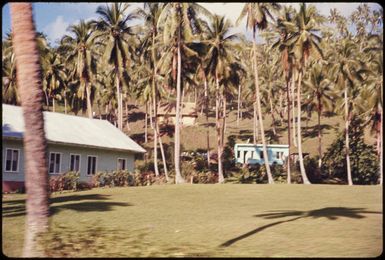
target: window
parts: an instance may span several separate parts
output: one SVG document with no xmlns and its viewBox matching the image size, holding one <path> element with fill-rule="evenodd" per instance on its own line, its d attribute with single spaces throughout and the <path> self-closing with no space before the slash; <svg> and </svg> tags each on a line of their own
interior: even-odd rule
<svg viewBox="0 0 385 260">
<path fill-rule="evenodd" d="M 80 172 L 80 155 L 76 154 L 71 154 L 70 157 L 70 171 L 79 172 Z"/>
<path fill-rule="evenodd" d="M 117 170 L 126 170 L 126 159 L 118 158 L 117 163 Z"/>
<path fill-rule="evenodd" d="M 6 160 L 5 171 L 8 172 L 18 172 L 19 153 L 19 150 L 17 149 L 6 149 Z"/>
<path fill-rule="evenodd" d="M 241 151 L 238 151 L 237 154 L 237 158 L 240 158 L 241 156 Z"/>
<path fill-rule="evenodd" d="M 94 175 L 96 172 L 96 161 L 97 157 L 95 156 L 88 156 L 87 173 L 89 175 Z"/>
<path fill-rule="evenodd" d="M 49 173 L 57 174 L 60 173 L 61 157 L 61 153 L 57 153 L 53 152 L 51 154 L 50 152 L 49 165 Z"/>
<path fill-rule="evenodd" d="M 260 151 L 260 159 L 264 159 L 263 152 L 264 151 Z"/>
<path fill-rule="evenodd" d="M 251 151 L 251 155 L 250 158 L 253 159 L 254 157 L 254 151 Z"/>
</svg>

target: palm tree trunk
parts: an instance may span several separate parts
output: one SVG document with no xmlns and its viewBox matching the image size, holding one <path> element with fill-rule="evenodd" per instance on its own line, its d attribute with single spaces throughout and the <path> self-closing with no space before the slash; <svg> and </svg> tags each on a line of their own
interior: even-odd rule
<svg viewBox="0 0 385 260">
<path fill-rule="evenodd" d="M 254 62 L 255 68 L 254 66 L 255 72 L 255 76 L 256 100 L 258 117 L 260 121 L 260 127 L 263 150 L 264 161 L 268 178 L 268 183 L 273 185 L 274 181 L 270 170 L 269 160 L 268 156 L 266 143 L 262 116 L 260 98 L 259 82 L 258 75 L 257 59 L 255 38 L 254 36 L 253 47 Z"/>
<path fill-rule="evenodd" d="M 238 87 L 238 100 L 237 104 L 238 102 L 237 106 L 238 104 L 237 109 L 237 127 L 239 127 L 240 111 L 240 98 L 241 88 L 241 84 L 239 84 Z"/>
<path fill-rule="evenodd" d="M 53 96 L 52 101 L 52 112 L 55 112 L 55 100 Z"/>
<path fill-rule="evenodd" d="M 25 125 L 24 137 L 23 138 L 25 157 L 25 181 L 27 197 L 26 202 L 26 216 L 25 235 L 23 253 L 23 257 L 41 257 L 45 255 L 39 249 L 39 245 L 36 240 L 38 235 L 48 231 L 48 226 L 49 204 L 47 160 L 46 156 L 47 152 L 47 145 L 45 137 L 43 110 L 42 104 L 44 97 L 42 89 L 40 74 L 40 64 L 36 41 L 35 37 L 36 35 L 32 12 L 32 7 L 31 3 L 11 3 L 10 6 L 13 37 L 12 42 L 16 60 L 17 74 L 17 78 Z"/>
<path fill-rule="evenodd" d="M 145 143 L 149 142 L 148 141 L 148 103 L 146 100 L 145 107 L 146 111 L 145 112 Z"/>
<path fill-rule="evenodd" d="M 119 72 L 117 67 L 115 67 L 115 77 L 117 93 L 118 111 L 118 116 L 117 114 L 118 120 L 118 126 L 119 130 L 122 130 L 123 126 L 122 125 L 122 112 L 121 108 L 122 108 L 121 104 L 122 100 L 120 84 Z"/>
<path fill-rule="evenodd" d="M 290 184 L 291 182 L 291 173 L 290 169 L 291 163 L 291 124 L 290 112 L 291 114 L 290 101 L 290 84 L 288 79 L 286 82 L 287 88 L 286 86 L 287 102 L 287 114 L 288 132 L 288 143 L 289 149 L 288 149 L 287 168 L 287 183 Z"/>
<path fill-rule="evenodd" d="M 275 137 L 277 135 L 275 125 L 276 120 L 275 119 L 274 111 L 272 101 L 271 94 L 269 90 L 268 96 L 270 107 L 271 114 L 272 118 L 272 123 L 273 133 Z"/>
<path fill-rule="evenodd" d="M 297 146 L 296 130 L 295 107 L 295 87 L 296 71 L 293 72 L 292 81 L 291 90 L 292 104 L 292 108 L 293 116 L 292 114 L 293 130 L 293 143 L 296 148 Z"/>
<path fill-rule="evenodd" d="M 67 102 L 66 93 L 64 90 L 64 100 L 65 110 L 65 114 L 67 114 Z"/>
<path fill-rule="evenodd" d="M 160 135 L 159 126 L 157 123 L 157 132 L 159 144 L 161 152 L 162 159 L 164 170 L 165 175 L 167 182 L 169 181 L 168 170 L 166 162 L 166 159 L 163 146 L 161 137 Z"/>
<path fill-rule="evenodd" d="M 349 138 L 349 130 L 350 116 L 348 106 L 348 100 L 347 91 L 347 87 L 345 87 L 344 95 L 345 103 L 345 150 L 346 154 L 347 172 L 348 184 L 351 185 L 353 185 L 351 173 L 350 161 L 350 157 Z"/>
<path fill-rule="evenodd" d="M 297 91 L 297 106 L 298 110 L 297 119 L 298 120 L 297 125 L 298 149 L 300 168 L 302 179 L 304 184 L 311 184 L 307 177 L 304 165 L 303 158 L 302 149 L 301 130 L 301 93 L 302 75 L 302 71 L 299 72 Z"/>
<path fill-rule="evenodd" d="M 210 129 L 209 125 L 208 112 L 209 114 L 208 107 L 208 89 L 207 78 L 205 74 L 204 75 L 204 86 L 205 102 L 205 106 L 206 122 L 207 126 L 206 129 L 207 147 L 207 163 L 209 169 L 210 167 L 210 146 L 209 129 Z"/>
<path fill-rule="evenodd" d="M 383 169 L 383 159 L 382 155 L 383 153 L 383 149 L 382 151 L 383 147 L 382 142 L 383 142 L 383 138 L 382 136 L 384 132 L 383 133 L 382 116 L 382 108 L 380 111 L 380 122 L 381 126 L 380 131 L 380 139 L 381 137 L 380 141 L 381 145 L 380 154 L 380 185 L 382 185 L 384 177 L 383 176 L 382 167 Z"/>
<path fill-rule="evenodd" d="M 185 181 L 182 176 L 181 174 L 180 165 L 180 119 L 181 97 L 181 55 L 180 44 L 181 34 L 180 30 L 181 30 L 180 26 L 178 26 L 178 36 L 177 57 L 177 84 L 176 113 L 175 134 L 174 150 L 175 164 L 175 183 L 177 184 L 184 183 Z"/>
<path fill-rule="evenodd" d="M 87 99 L 87 104 L 88 118 L 92 119 L 93 117 L 92 111 L 91 98 L 90 99 L 91 93 L 90 93 L 91 91 L 89 85 L 89 84 L 86 80 L 85 82 L 86 93 Z"/>
<path fill-rule="evenodd" d="M 155 63 L 156 65 L 155 54 L 155 36 L 153 33 L 152 38 L 152 49 L 153 69 L 152 90 L 153 109 L 154 123 L 153 121 L 154 127 L 154 165 L 155 175 L 159 177 L 158 160 L 157 145 L 158 141 L 158 137 L 157 116 L 157 103 L 156 82 L 156 68 Z"/>
<path fill-rule="evenodd" d="M 320 102 L 321 102 L 319 98 L 318 99 L 318 134 L 319 148 L 318 146 L 319 154 L 319 160 L 318 164 L 319 168 L 321 167 L 322 163 L 322 139 L 321 126 L 320 122 L 321 118 L 321 106 Z"/>
<path fill-rule="evenodd" d="M 216 90 L 216 122 L 217 142 L 217 151 L 218 171 L 218 183 L 223 183 L 224 181 L 223 170 L 222 160 L 221 139 L 222 141 L 221 131 L 220 112 L 220 96 L 219 81 L 217 72 L 215 72 Z"/>
</svg>

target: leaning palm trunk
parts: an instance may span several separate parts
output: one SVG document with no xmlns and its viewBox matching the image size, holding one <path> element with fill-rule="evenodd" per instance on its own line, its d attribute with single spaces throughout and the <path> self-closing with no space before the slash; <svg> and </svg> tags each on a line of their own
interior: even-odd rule
<svg viewBox="0 0 385 260">
<path fill-rule="evenodd" d="M 175 133 L 175 144 L 174 142 L 175 148 L 174 147 L 175 156 L 175 183 L 177 184 L 186 182 L 185 181 L 181 175 L 180 166 L 180 118 L 181 96 L 181 63 L 180 36 L 180 25 L 178 30 L 179 38 L 178 36 L 177 58 L 177 89 L 176 108 L 176 112 Z"/>
<path fill-rule="evenodd" d="M 92 113 L 91 96 L 91 92 L 90 87 L 88 82 L 86 80 L 85 85 L 86 92 L 87 104 L 87 108 L 88 116 L 91 120 L 93 117 Z"/>
<path fill-rule="evenodd" d="M 159 126 L 157 123 L 157 132 L 159 144 L 161 152 L 162 160 L 164 168 L 164 171 L 167 183 L 169 181 L 168 170 L 166 162 L 166 159 L 163 146 L 161 137 L 160 135 Z"/>
<path fill-rule="evenodd" d="M 300 168 L 302 179 L 304 184 L 311 184 L 307 177 L 304 165 L 303 158 L 302 149 L 301 130 L 301 93 L 302 75 L 302 71 L 299 72 L 297 91 L 297 106 L 298 110 L 297 119 L 297 124 L 298 150 L 299 158 Z"/>
<path fill-rule="evenodd" d="M 152 49 L 153 69 L 152 89 L 153 99 L 153 109 L 154 123 L 153 121 L 154 127 L 153 126 L 154 132 L 154 164 L 155 176 L 159 176 L 158 162 L 157 147 L 158 140 L 157 113 L 157 103 L 156 82 L 156 68 L 155 63 L 156 65 L 155 54 L 155 35 L 152 35 Z"/>
<path fill-rule="evenodd" d="M 290 169 L 291 163 L 290 165 L 291 152 L 290 154 L 291 146 L 291 131 L 290 126 L 291 128 L 290 121 L 291 120 L 290 115 L 291 111 L 290 110 L 290 89 L 289 80 L 286 81 L 287 88 L 286 86 L 287 102 L 287 113 L 288 131 L 288 144 L 289 148 L 288 149 L 287 168 L 287 183 L 290 184 L 291 182 L 291 173 Z"/>
<path fill-rule="evenodd" d="M 260 94 L 259 86 L 257 61 L 255 37 L 254 36 L 253 46 L 254 64 L 255 76 L 256 100 L 258 117 L 260 121 L 260 126 L 261 136 L 263 148 L 263 153 L 264 161 L 268 178 L 268 183 L 273 185 L 274 181 L 270 170 L 270 167 L 268 159 L 267 148 L 266 144 L 265 137 L 263 122 L 261 109 Z"/>
<path fill-rule="evenodd" d="M 35 36 L 36 35 L 32 12 L 32 5 L 29 3 L 10 3 L 13 38 L 13 47 L 16 59 L 17 75 L 17 79 L 25 126 L 24 137 L 23 137 L 25 157 L 25 181 L 27 197 L 26 204 L 26 213 L 27 211 L 25 230 L 25 236 L 23 254 L 24 257 L 39 257 L 44 256 L 37 242 L 38 235 L 48 231 L 48 226 L 49 204 L 47 161 L 46 157 L 47 149 L 47 145 L 45 137 L 43 110 L 42 104 L 44 96 L 41 83 L 39 58 Z"/>
<path fill-rule="evenodd" d="M 350 115 L 348 105 L 347 87 L 345 87 L 344 95 L 345 103 L 345 151 L 346 155 L 347 171 L 348 183 L 349 185 L 353 185 L 351 173 L 350 161 L 350 157 L 349 138 L 349 131 Z"/>
</svg>

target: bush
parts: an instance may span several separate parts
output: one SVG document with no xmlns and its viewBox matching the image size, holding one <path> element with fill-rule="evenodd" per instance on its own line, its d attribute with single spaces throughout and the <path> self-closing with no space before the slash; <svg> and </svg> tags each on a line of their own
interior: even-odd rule
<svg viewBox="0 0 385 260">
<path fill-rule="evenodd" d="M 377 184 L 379 176 L 379 161 L 376 154 L 375 148 L 371 145 L 365 144 L 363 136 L 364 134 L 364 130 L 360 120 L 358 119 L 353 119 L 350 125 L 349 138 L 351 171 L 354 184 Z M 334 179 L 341 180 L 347 183 L 347 169 L 345 151 L 345 134 L 341 133 L 328 149 L 322 160 L 323 164 L 321 168 L 322 172 L 322 177 L 325 179 Z"/>
<path fill-rule="evenodd" d="M 66 190 L 78 190 L 78 186 L 79 174 L 78 172 L 68 172 L 59 175 L 50 177 L 49 182 L 49 188 L 50 192 L 54 192 Z"/>
</svg>

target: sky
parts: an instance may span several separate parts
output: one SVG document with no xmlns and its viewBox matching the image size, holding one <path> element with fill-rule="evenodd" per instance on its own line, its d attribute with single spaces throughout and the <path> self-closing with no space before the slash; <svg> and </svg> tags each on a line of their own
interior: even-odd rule
<svg viewBox="0 0 385 260">
<path fill-rule="evenodd" d="M 97 18 L 96 10 L 98 6 L 106 4 L 101 2 L 97 3 L 68 3 L 70 2 L 62 3 L 59 2 L 45 3 L 38 2 L 40 3 L 33 3 L 34 18 L 37 30 L 42 32 L 47 35 L 49 41 L 54 45 L 61 37 L 67 33 L 66 29 L 70 25 L 78 22 L 80 19 L 89 20 Z M 220 15 L 224 15 L 231 20 L 234 24 L 240 13 L 243 7 L 244 3 L 219 3 L 200 3 L 211 12 Z M 357 8 L 360 3 L 334 3 L 328 2 L 330 3 L 310 3 L 315 5 L 321 14 L 328 16 L 331 8 L 335 8 L 343 15 L 347 17 Z M 10 15 L 9 4 L 7 3 L 2 8 L 2 37 L 4 37 L 11 27 L 10 20 Z M 247 38 L 251 40 L 251 32 L 246 31 L 245 26 L 246 22 L 244 20 L 238 27 L 234 28 L 232 32 L 236 32 L 245 33 Z M 368 3 L 371 9 L 376 10 L 383 9 L 378 3 Z M 136 3 L 132 2 L 129 11 L 143 6 L 143 3 Z M 298 8 L 298 3 L 284 3 L 291 5 L 296 8 Z"/>
</svg>

